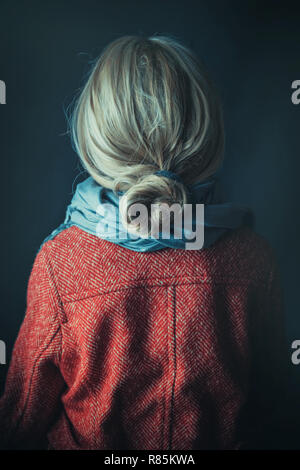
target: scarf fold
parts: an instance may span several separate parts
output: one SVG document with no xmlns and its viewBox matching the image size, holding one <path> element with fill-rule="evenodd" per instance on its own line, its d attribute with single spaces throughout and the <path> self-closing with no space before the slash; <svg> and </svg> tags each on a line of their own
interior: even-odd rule
<svg viewBox="0 0 300 470">
<path fill-rule="evenodd" d="M 40 247 L 39 251 L 45 242 L 52 239 L 63 230 L 75 225 L 86 232 L 122 246 L 130 250 L 142 252 L 154 251 L 168 247 L 173 248 L 185 249 L 187 239 L 184 230 L 182 238 L 178 239 L 171 235 L 167 238 L 160 237 L 156 238 L 144 238 L 128 233 L 122 224 L 119 217 L 119 199 L 123 193 L 116 193 L 99 185 L 91 176 L 78 184 L 71 201 L 67 208 L 64 222 L 57 227 L 50 235 L 46 237 Z M 204 204 L 204 243 L 202 248 L 208 247 L 215 243 L 222 235 L 243 225 L 248 223 L 251 212 L 249 208 L 232 203 L 222 202 L 219 194 L 218 179 L 214 177 L 189 187 L 192 204 Z M 193 228 L 197 221 L 193 219 Z"/>
</svg>

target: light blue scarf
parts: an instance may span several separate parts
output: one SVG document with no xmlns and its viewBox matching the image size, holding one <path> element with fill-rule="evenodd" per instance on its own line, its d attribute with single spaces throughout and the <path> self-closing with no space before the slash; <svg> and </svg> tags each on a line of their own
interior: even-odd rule
<svg viewBox="0 0 300 470">
<path fill-rule="evenodd" d="M 99 185 L 91 176 L 77 185 L 74 195 L 67 209 L 64 222 L 49 235 L 41 244 L 40 249 L 46 241 L 53 239 L 58 233 L 72 226 L 76 226 L 88 233 L 104 239 L 134 251 L 145 252 L 159 250 L 167 247 L 181 249 L 185 249 L 186 241 L 185 235 L 180 239 L 170 236 L 167 240 L 162 237 L 156 238 L 144 238 L 129 234 L 125 229 L 118 217 L 119 200 L 122 193 L 116 193 Z M 249 208 L 231 203 L 221 202 L 218 193 L 218 179 L 215 177 L 189 187 L 192 204 L 204 204 L 204 244 L 202 248 L 208 247 L 215 243 L 220 237 L 229 231 L 235 229 L 248 222 L 251 212 Z"/>
</svg>

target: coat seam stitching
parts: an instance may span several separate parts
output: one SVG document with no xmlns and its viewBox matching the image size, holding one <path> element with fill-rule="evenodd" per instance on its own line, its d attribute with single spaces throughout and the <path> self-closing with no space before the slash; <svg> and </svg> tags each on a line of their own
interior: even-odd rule
<svg viewBox="0 0 300 470">
<path fill-rule="evenodd" d="M 119 292 L 125 290 L 140 288 L 155 288 L 170 287 L 174 286 L 174 283 L 165 283 L 163 284 L 158 284 L 138 285 L 122 286 L 118 288 L 102 291 L 94 292 L 90 294 L 84 295 L 80 297 L 73 299 L 68 300 L 64 298 L 73 295 L 76 293 L 62 295 L 61 298 L 63 304 L 72 303 L 88 299 L 94 297 L 107 295 L 111 293 Z M 193 285 L 218 284 L 222 284 L 226 283 L 227 285 L 232 284 L 225 279 L 221 281 L 216 280 L 208 282 L 207 281 L 203 282 L 199 282 L 198 280 L 194 281 L 187 282 L 181 281 L 183 282 L 176 282 L 176 286 Z M 240 284 L 256 284 L 255 281 L 249 280 L 239 280 Z M 262 280 L 262 284 L 266 284 L 266 282 Z"/>
<path fill-rule="evenodd" d="M 172 301 L 171 308 L 172 306 L 173 340 L 173 368 L 174 366 L 173 379 L 171 393 L 170 417 L 169 426 L 169 450 L 172 450 L 172 445 L 174 417 L 174 411 L 175 391 L 175 387 L 177 372 L 177 353 L 176 346 L 177 348 L 176 339 L 176 293 L 175 288 L 173 285 L 170 289 L 172 296 Z"/>
</svg>

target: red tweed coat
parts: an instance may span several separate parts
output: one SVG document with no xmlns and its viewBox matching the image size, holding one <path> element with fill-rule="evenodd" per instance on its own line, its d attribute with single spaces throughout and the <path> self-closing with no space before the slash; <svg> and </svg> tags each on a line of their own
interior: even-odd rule
<svg viewBox="0 0 300 470">
<path fill-rule="evenodd" d="M 15 345 L 7 379 L 5 392 L 0 401 L 0 423 L 2 448 L 37 448 L 45 437 L 49 449 L 147 449 L 156 450 L 237 449 L 249 446 L 259 430 L 272 421 L 276 399 L 281 390 L 280 364 L 285 360 L 283 322 L 278 274 L 272 251 L 266 241 L 246 227 L 223 237 L 212 247 L 199 251 L 165 250 L 147 253 L 134 252 L 88 234 L 75 227 L 70 227 L 45 244 L 35 259 L 28 285 L 26 314 Z"/>
</svg>

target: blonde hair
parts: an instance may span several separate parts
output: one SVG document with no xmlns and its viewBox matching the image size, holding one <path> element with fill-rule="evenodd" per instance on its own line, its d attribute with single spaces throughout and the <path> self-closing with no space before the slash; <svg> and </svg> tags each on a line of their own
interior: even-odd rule
<svg viewBox="0 0 300 470">
<path fill-rule="evenodd" d="M 87 81 L 75 104 L 71 119 L 71 131 L 74 145 L 84 167 L 97 183 L 107 188 L 125 192 L 125 201 L 122 205 L 123 220 L 129 223 L 128 210 L 132 204 L 141 203 L 147 205 L 163 203 L 178 203 L 183 206 L 188 200 L 186 185 L 202 181 L 213 174 L 219 167 L 223 158 L 224 136 L 221 107 L 216 94 L 198 59 L 191 50 L 174 38 L 156 35 L 147 38 L 131 35 L 127 35 L 116 39 L 107 46 L 93 66 Z M 159 170 L 169 170 L 179 175 L 183 183 L 155 174 Z"/>
</svg>

